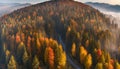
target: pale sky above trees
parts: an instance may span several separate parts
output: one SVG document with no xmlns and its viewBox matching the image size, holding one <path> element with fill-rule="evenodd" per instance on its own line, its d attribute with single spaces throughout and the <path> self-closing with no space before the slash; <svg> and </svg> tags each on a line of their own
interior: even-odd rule
<svg viewBox="0 0 120 69">
<path fill-rule="evenodd" d="M 0 0 L 0 3 L 38 3 L 46 1 L 49 1 L 47 0 Z M 119 4 L 120 6 L 120 0 L 76 0 L 74 1 L 87 2 L 97 2 L 106 3 L 115 4 Z"/>
</svg>

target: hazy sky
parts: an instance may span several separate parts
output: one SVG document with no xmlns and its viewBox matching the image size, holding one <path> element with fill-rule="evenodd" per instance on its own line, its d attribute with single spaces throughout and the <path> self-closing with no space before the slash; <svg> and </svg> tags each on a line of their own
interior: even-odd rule
<svg viewBox="0 0 120 69">
<path fill-rule="evenodd" d="M 38 3 L 43 2 L 48 0 L 0 0 L 0 3 Z M 115 4 L 119 4 L 120 6 L 120 0 L 77 0 L 75 1 L 88 2 L 92 2 L 90 1 L 95 2 L 99 2 L 106 3 Z"/>
</svg>

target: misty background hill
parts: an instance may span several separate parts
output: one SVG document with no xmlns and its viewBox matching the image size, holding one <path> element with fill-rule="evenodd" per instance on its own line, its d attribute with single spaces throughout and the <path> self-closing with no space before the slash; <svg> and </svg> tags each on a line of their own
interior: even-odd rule
<svg viewBox="0 0 120 69">
<path fill-rule="evenodd" d="M 100 9 L 106 11 L 119 12 L 120 12 L 120 5 L 113 5 L 105 3 L 100 3 L 94 2 L 96 3 L 92 2 L 89 2 L 85 3 L 95 8 Z"/>
<path fill-rule="evenodd" d="M 86 4 L 91 6 L 96 9 L 97 9 L 101 12 L 107 15 L 107 17 L 110 17 L 111 21 L 112 21 L 118 24 L 119 28 L 120 26 L 120 22 L 119 24 L 120 20 L 120 5 L 113 5 L 105 3 L 100 3 L 94 2 L 96 3 L 92 2 L 87 2 Z"/>
<path fill-rule="evenodd" d="M 2 15 L 7 14 L 12 12 L 18 9 L 26 7 L 32 5 L 28 3 L 23 4 L 17 3 L 0 3 L 0 16 L 4 16 Z"/>
</svg>

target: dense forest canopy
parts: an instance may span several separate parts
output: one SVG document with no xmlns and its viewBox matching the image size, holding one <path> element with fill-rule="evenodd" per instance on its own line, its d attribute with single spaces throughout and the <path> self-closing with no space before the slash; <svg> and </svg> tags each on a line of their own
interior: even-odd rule
<svg viewBox="0 0 120 69">
<path fill-rule="evenodd" d="M 112 68 L 119 69 L 120 67 L 120 63 L 119 65 L 120 60 L 120 56 L 119 50 L 120 52 L 120 48 L 119 37 L 120 39 L 119 33 L 116 33 L 119 31 L 117 26 L 118 25 L 113 22 L 109 21 L 111 20 L 103 14 L 97 10 L 89 6 L 79 2 L 76 2 L 72 0 L 53 0 L 34 5 L 20 9 L 11 13 L 0 18 L 0 64 L 0 68 L 6 69 L 60 69 L 75 69 L 75 68 L 74 64 L 78 65 L 79 68 L 88 69 L 114 69 Z"/>
</svg>

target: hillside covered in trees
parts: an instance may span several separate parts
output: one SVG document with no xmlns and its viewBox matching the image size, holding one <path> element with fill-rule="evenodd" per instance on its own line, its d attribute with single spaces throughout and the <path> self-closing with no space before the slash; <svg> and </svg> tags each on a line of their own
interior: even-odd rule
<svg viewBox="0 0 120 69">
<path fill-rule="evenodd" d="M 74 68 L 81 69 L 120 69 L 120 47 L 119 38 L 120 40 L 119 30 L 117 24 L 116 24 L 103 14 L 97 10 L 89 6 L 79 2 L 76 2 L 72 0 L 52 0 L 46 2 L 34 5 L 24 8 L 18 10 L 11 13 L 0 18 L 0 69 L 76 69 Z"/>
</svg>

